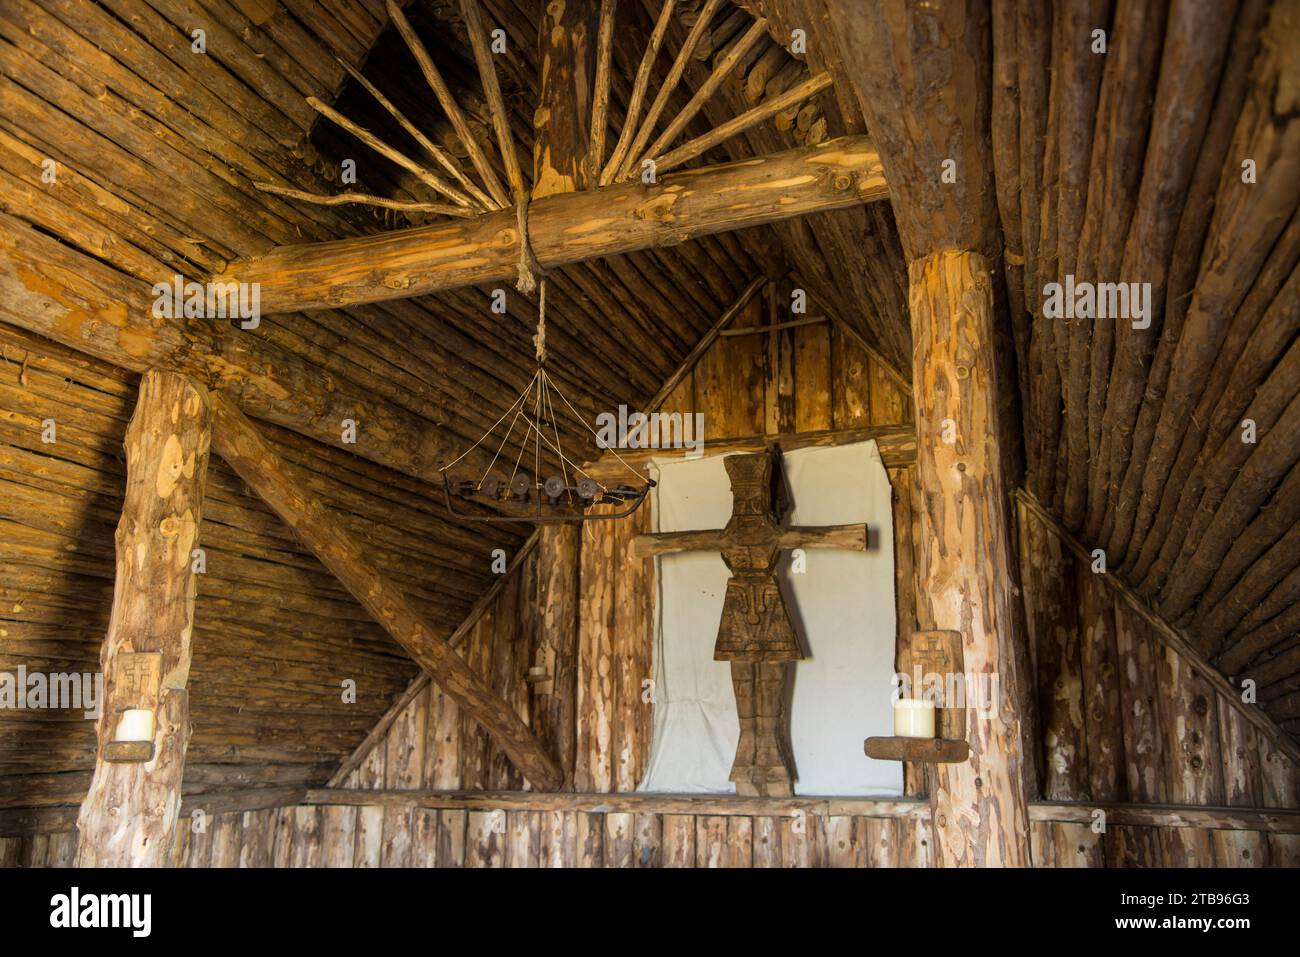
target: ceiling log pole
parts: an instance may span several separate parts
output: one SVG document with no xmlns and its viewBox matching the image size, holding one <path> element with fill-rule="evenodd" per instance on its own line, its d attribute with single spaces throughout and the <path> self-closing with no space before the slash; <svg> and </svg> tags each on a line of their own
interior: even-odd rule
<svg viewBox="0 0 1300 957">
<path fill-rule="evenodd" d="M 386 7 L 390 19 L 404 40 L 467 152 L 472 164 L 482 180 L 487 191 L 498 206 L 503 208 L 509 205 L 507 195 L 467 122 L 464 115 L 429 53 L 395 0 L 388 0 Z"/>
<path fill-rule="evenodd" d="M 511 196 L 516 204 L 526 200 L 526 189 L 509 119 L 509 114 L 502 95 L 493 57 L 483 26 L 478 0 L 461 0 L 460 7 L 462 18 L 470 40 L 481 83 L 487 100 L 499 151 L 510 187 Z"/>
<path fill-rule="evenodd" d="M 202 384 L 177 373 L 152 371 L 142 377 L 137 405 L 125 435 L 127 482 L 121 517 L 116 532 L 116 567 L 113 606 L 100 658 L 105 690 L 96 727 L 99 744 L 94 774 L 78 817 L 79 867 L 175 867 L 182 784 L 190 730 L 187 684 L 190 667 L 196 585 L 191 556 L 198 539 L 211 436 L 210 396 Z M 105 758 L 106 746 L 113 742 L 120 710 L 146 707 L 155 714 L 151 756 L 147 761 L 111 762 Z M 156 661 L 157 686 L 141 678 L 137 664 Z"/>
<path fill-rule="evenodd" d="M 675 245 L 693 238 L 886 199 L 888 192 L 875 148 L 866 136 L 852 136 L 754 159 L 671 174 L 648 186 L 637 180 L 596 190 L 553 195 L 529 204 L 528 225 L 530 247 L 543 269 L 656 247 Z M 514 209 L 491 212 L 471 219 L 340 240 L 278 247 L 262 255 L 231 263 L 217 282 L 259 282 L 263 313 L 334 307 L 423 295 L 453 288 L 513 278 L 519 257 L 519 233 Z"/>
<path fill-rule="evenodd" d="M 716 62 L 708 78 L 696 90 L 688 102 L 646 151 L 644 155 L 653 157 L 661 154 L 686 127 L 754 44 L 766 35 L 767 20 L 759 17 L 739 40 L 732 44 L 728 52 Z"/>
<path fill-rule="evenodd" d="M 719 5 L 722 0 L 707 0 L 681 47 L 677 52 L 671 68 L 644 118 L 628 152 L 617 178 L 625 179 L 631 175 L 639 158 L 643 157 L 643 149 L 652 134 L 661 115 L 692 57 L 701 37 L 706 31 Z"/>
<path fill-rule="evenodd" d="M 590 135 L 586 165 L 586 176 L 589 183 L 596 183 L 604 165 L 605 144 L 609 121 L 608 112 L 611 82 L 611 70 L 616 4 L 616 0 L 601 0 L 596 46 L 596 62 L 591 112 Z"/>
<path fill-rule="evenodd" d="M 1012 594 L 1016 575 L 1010 531 L 1007 429 L 1015 426 L 1001 407 L 993 275 L 998 245 L 991 135 L 991 25 L 985 4 L 956 2 L 936 8 L 909 0 L 883 0 L 879 5 L 825 0 L 845 61 L 846 73 L 880 150 L 909 267 L 918 476 L 922 492 L 922 578 L 917 611 L 920 628 L 960 631 L 967 677 L 1000 684 L 992 706 L 971 712 L 966 728 L 972 755 L 967 762 L 935 765 L 930 782 L 936 861 L 940 866 L 1030 866 L 1028 793 L 1033 777 L 1033 740 L 1020 609 Z"/>
<path fill-rule="evenodd" d="M 636 73 L 622 128 L 610 160 L 600 174 L 599 182 L 603 187 L 613 182 L 630 149 L 632 139 L 639 126 L 641 109 L 654 64 L 671 20 L 676 0 L 664 0 Z"/>
<path fill-rule="evenodd" d="M 215 425 L 213 442 L 217 452 L 374 618 L 469 716 L 477 721 L 536 788 L 550 790 L 560 787 L 565 777 L 552 758 L 547 755 L 512 706 L 485 684 L 464 659 L 412 608 L 401 588 L 369 562 L 360 546 L 301 483 L 292 469 L 233 404 L 218 396 L 213 399 Z"/>
<path fill-rule="evenodd" d="M 714 148 L 729 139 L 791 107 L 802 103 L 832 85 L 832 79 L 829 73 L 823 72 L 796 85 L 790 89 L 759 104 L 748 111 L 691 140 L 668 153 L 653 158 L 657 172 L 666 172 Z"/>
</svg>

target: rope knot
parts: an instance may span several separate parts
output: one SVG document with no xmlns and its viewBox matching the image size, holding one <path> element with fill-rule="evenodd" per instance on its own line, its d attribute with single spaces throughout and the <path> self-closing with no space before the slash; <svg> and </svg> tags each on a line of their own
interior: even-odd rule
<svg viewBox="0 0 1300 957">
<path fill-rule="evenodd" d="M 539 297 L 537 329 L 533 339 L 537 363 L 543 365 L 546 357 L 545 326 L 545 274 L 531 248 L 528 230 L 528 213 L 529 197 L 525 194 L 519 193 L 516 204 L 517 226 L 519 234 L 520 254 L 517 266 L 518 277 L 516 284 L 517 290 L 526 296 L 538 290 Z"/>
<path fill-rule="evenodd" d="M 543 271 L 531 248 L 528 230 L 528 196 L 520 195 L 516 203 L 517 225 L 519 236 L 520 253 L 517 265 L 516 289 L 524 295 L 530 295 L 537 287 L 539 278 Z"/>
<path fill-rule="evenodd" d="M 533 340 L 537 362 L 540 366 L 544 364 L 546 357 L 546 321 L 545 302 L 546 282 L 544 278 L 539 283 L 539 296 L 538 319 L 536 330 Z"/>
</svg>

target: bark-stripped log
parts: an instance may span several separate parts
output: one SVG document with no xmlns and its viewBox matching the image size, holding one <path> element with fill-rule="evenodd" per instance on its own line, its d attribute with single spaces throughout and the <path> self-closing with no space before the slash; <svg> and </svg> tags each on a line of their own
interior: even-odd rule
<svg viewBox="0 0 1300 957">
<path fill-rule="evenodd" d="M 855 136 L 755 159 L 669 175 L 650 186 L 636 181 L 595 190 L 551 196 L 528 205 L 528 242 L 542 269 L 654 247 L 675 245 L 697 237 L 880 200 L 888 194 L 876 151 L 867 137 Z M 260 282 L 262 310 L 270 313 L 412 297 L 450 288 L 512 278 L 519 258 L 519 232 L 514 208 L 460 221 L 343 240 L 278 247 L 261 256 L 232 263 L 218 281 Z"/>
<path fill-rule="evenodd" d="M 1034 651 L 1035 669 L 1040 698 L 1038 711 L 1044 753 L 1042 795 L 1049 800 L 1082 800 L 1090 796 L 1088 786 L 1088 757 L 1084 727 L 1084 688 L 1081 664 L 1079 597 L 1076 592 L 1075 560 L 1062 543 L 1022 507 L 1019 513 L 1021 562 L 1028 636 Z"/>
<path fill-rule="evenodd" d="M 537 198 L 586 188 L 594 178 L 584 161 L 589 147 L 589 127 L 592 91 L 592 58 L 596 21 L 595 0 L 560 0 L 542 6 L 538 33 L 540 69 L 537 108 L 534 119 L 532 195 Z"/>
<path fill-rule="evenodd" d="M 292 530 L 297 536 L 452 699 L 489 733 L 513 763 L 537 788 L 554 789 L 563 784 L 563 774 L 553 760 L 546 754 L 513 708 L 474 674 L 467 662 L 418 615 L 399 587 L 369 562 L 361 549 L 316 500 L 305 493 L 290 467 L 231 403 L 219 397 L 214 399 L 215 443 L 218 453 Z"/>
<path fill-rule="evenodd" d="M 556 756 L 565 775 L 566 789 L 572 788 L 575 757 L 576 716 L 575 711 L 578 639 L 578 585 L 581 527 L 573 524 L 553 524 L 540 526 L 536 581 L 537 635 L 537 662 L 548 668 L 548 680 L 534 689 L 533 723 L 548 751 Z"/>
<path fill-rule="evenodd" d="M 897 0 L 875 5 L 851 0 L 826 0 L 833 34 L 838 34 L 847 70 L 878 148 L 891 191 L 897 228 L 909 261 L 938 248 L 970 249 L 992 259 L 997 249 L 997 215 L 991 137 L 991 9 L 977 1 L 945 4 L 940 7 Z M 954 176 L 940 180 L 948 169 Z"/>
<path fill-rule="evenodd" d="M 972 754 L 968 763 L 936 765 L 932 798 L 937 859 L 942 865 L 1028 866 L 1030 861 L 1018 666 L 1013 641 L 1012 552 L 1008 534 L 1008 493 L 1000 466 L 998 413 L 992 344 L 993 290 L 987 261 L 972 252 L 937 252 L 910 265 L 918 446 L 917 469 L 922 488 L 922 605 L 928 613 L 921 619 L 928 627 L 961 631 L 966 672 L 985 681 L 997 674 L 1001 692 L 987 713 L 972 712 L 967 725 Z M 952 445 L 943 441 L 945 428 L 955 428 L 957 440 Z"/>
<path fill-rule="evenodd" d="M 97 729 L 100 745 L 94 777 L 77 819 L 80 832 L 79 867 L 175 865 L 175 842 L 190 724 L 187 690 L 196 587 L 191 554 L 198 541 L 211 436 L 209 394 L 200 384 L 175 373 L 154 371 L 142 377 L 137 406 L 126 435 L 127 487 L 116 539 L 117 558 L 113 608 L 101 655 L 101 668 L 107 682 Z M 120 668 L 122 654 L 161 653 L 161 680 L 157 698 L 153 758 L 143 763 L 109 763 L 104 760 L 104 746 L 113 740 L 119 709 L 146 704 L 128 689 Z"/>
</svg>

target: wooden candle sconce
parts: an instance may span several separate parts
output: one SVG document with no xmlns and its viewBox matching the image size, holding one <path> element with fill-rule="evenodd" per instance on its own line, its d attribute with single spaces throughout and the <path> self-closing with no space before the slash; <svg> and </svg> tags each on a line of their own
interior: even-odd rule
<svg viewBox="0 0 1300 957">
<path fill-rule="evenodd" d="M 110 734 L 115 734 L 123 712 L 134 709 L 145 709 L 157 716 L 162 663 L 162 653 L 120 653 L 114 662 L 116 703 L 111 713 L 113 725 Z M 104 760 L 114 763 L 141 763 L 150 761 L 154 757 L 156 726 L 149 741 L 107 741 L 104 746 Z"/>
<path fill-rule="evenodd" d="M 547 644 L 536 650 L 533 665 L 529 667 L 525 678 L 526 682 L 532 685 L 535 693 L 541 695 L 554 695 L 555 659 L 555 649 Z"/>
<path fill-rule="evenodd" d="M 968 760 L 970 751 L 966 736 L 966 708 L 963 700 L 960 707 L 936 708 L 937 738 L 895 737 L 869 737 L 864 743 L 865 754 L 876 759 L 936 763 L 961 763 Z M 964 657 L 961 632 L 947 630 L 913 631 L 910 641 L 904 644 L 899 654 L 899 670 L 915 682 L 918 665 L 921 675 L 934 674 L 945 676 L 964 673 Z M 912 697 L 921 697 L 921 688 L 913 686 Z"/>
</svg>

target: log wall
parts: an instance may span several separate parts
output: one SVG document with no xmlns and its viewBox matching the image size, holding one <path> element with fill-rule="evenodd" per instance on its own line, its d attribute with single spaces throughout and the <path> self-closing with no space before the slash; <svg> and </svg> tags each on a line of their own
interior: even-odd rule
<svg viewBox="0 0 1300 957">
<path fill-rule="evenodd" d="M 1299 807 L 1295 765 L 1205 684 L 1141 617 L 1027 513 L 1020 514 L 1020 547 L 1042 721 L 1044 798 L 1051 800 L 1269 808 Z M 191 839 L 190 864 L 244 862 L 368 866 L 397 863 L 415 866 L 928 866 L 933 862 L 928 822 L 913 816 L 820 815 L 794 816 L 402 807 L 380 804 L 307 806 L 256 812 Z M 910 415 L 909 398 L 831 325 L 790 329 L 790 349 L 772 349 L 773 334 L 722 339 L 665 404 L 666 409 L 705 410 L 707 434 L 740 435 L 766 428 L 768 413 L 807 430 L 882 424 Z M 581 541 L 575 789 L 582 792 L 631 791 L 644 767 L 649 745 L 649 708 L 640 702 L 640 680 L 650 674 L 650 589 L 625 553 L 635 522 L 589 525 Z M 1087 823 L 1047 819 L 1049 804 L 1031 807 L 1031 847 L 1035 866 L 1295 866 L 1300 836 L 1239 828 L 1111 824 L 1101 833 Z M 517 787 L 518 777 L 485 750 L 480 732 L 457 721 L 436 688 L 424 689 L 345 788 L 469 790 Z M 522 687 L 531 652 L 526 609 L 544 553 L 534 551 L 514 573 L 495 604 L 474 627 L 464 653 L 503 690 Z M 909 619 L 912 581 L 912 469 L 890 474 L 900 491 L 895 508 L 900 584 L 900 621 Z M 797 389 L 779 373 L 783 354 L 798 376 Z M 911 772 L 908 793 L 923 794 L 924 781 Z M 237 834 L 243 831 L 252 849 L 245 854 Z M 760 321 L 755 307 L 740 322 Z"/>
<path fill-rule="evenodd" d="M 1195 668 L 1191 656 L 1177 649 L 1101 574 L 1066 546 L 1055 527 L 1022 503 L 1019 513 L 1022 574 L 1040 717 L 1044 798 L 1059 801 L 1093 801 L 1257 808 L 1300 808 L 1300 779 L 1295 762 L 1278 747 L 1279 737 L 1267 735 L 1247 718 L 1246 710 L 1257 706 L 1236 703 Z M 1169 833 L 1158 842 L 1161 859 L 1171 864 L 1206 860 L 1206 841 L 1198 837 L 1191 847 L 1183 846 L 1189 835 Z"/>
<path fill-rule="evenodd" d="M 928 866 L 928 837 L 905 821 L 850 815 L 796 819 L 721 815 L 409 809 L 377 806 L 284 809 L 275 827 L 290 848 L 276 851 L 270 860 L 315 861 L 325 852 L 336 865 L 479 866 L 551 862 L 585 866 L 808 865 L 831 863 Z M 707 436 L 730 438 L 776 432 L 803 432 L 907 423 L 911 417 L 910 399 L 889 373 L 835 326 L 827 322 L 787 330 L 721 338 L 664 403 L 664 411 L 703 411 Z M 580 540 L 577 620 L 576 741 L 572 788 L 580 792 L 634 791 L 647 764 L 651 732 L 651 705 L 643 699 L 643 681 L 652 676 L 653 561 L 636 562 L 628 554 L 632 537 L 651 527 L 648 507 L 630 521 L 587 524 Z M 364 789 L 510 790 L 524 784 L 503 756 L 436 686 L 425 685 L 395 719 L 384 738 L 339 786 Z M 549 559 L 539 548 L 512 569 L 500 593 L 470 630 L 460 651 L 528 720 L 550 701 L 525 680 L 535 654 L 539 564 Z M 891 473 L 897 487 L 908 491 L 895 502 L 900 551 L 911 556 L 910 468 Z M 220 829 L 193 842 L 190 860 L 240 860 Z M 734 326 L 767 325 L 768 306 L 757 296 Z M 263 812 L 245 812 L 258 855 L 263 851 Z M 899 574 L 911 575 L 911 561 L 903 559 Z M 909 791 L 916 794 L 919 780 L 912 775 Z M 900 589 L 905 603 L 915 589 Z"/>
<path fill-rule="evenodd" d="M 913 867 L 930 865 L 928 821 L 903 816 L 829 815 L 785 816 L 636 814 L 631 834 L 610 822 L 613 815 L 575 811 L 515 810 L 466 811 L 414 808 L 404 812 L 411 816 L 411 841 L 403 862 L 412 867 L 488 867 L 561 866 L 584 867 Z M 1300 867 L 1300 834 L 1260 830 L 1122 824 L 1097 834 L 1088 823 L 1031 820 L 1031 841 L 1035 867 L 1149 867 L 1153 866 Z M 385 808 L 330 805 L 286 807 L 220 815 L 210 819 L 204 832 L 185 836 L 184 866 L 251 867 L 285 866 L 372 867 L 384 864 L 384 843 L 375 830 L 358 830 L 357 822 L 368 813 L 375 819 Z M 70 867 L 75 853 L 75 834 L 65 832 L 0 839 L 0 866 Z M 1031 817 L 1043 818 L 1042 804 L 1031 804 Z"/>
</svg>

